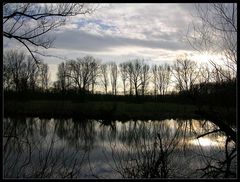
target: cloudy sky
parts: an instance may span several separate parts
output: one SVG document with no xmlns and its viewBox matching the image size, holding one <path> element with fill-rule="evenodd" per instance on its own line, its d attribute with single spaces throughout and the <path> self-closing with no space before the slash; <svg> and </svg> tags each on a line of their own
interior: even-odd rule
<svg viewBox="0 0 240 182">
<path fill-rule="evenodd" d="M 184 3 L 178 4 L 167 4 L 159 3 L 147 4 L 143 3 L 133 4 L 117 4 L 99 4 L 97 9 L 92 15 L 81 15 L 70 18 L 65 25 L 51 33 L 56 39 L 52 48 L 44 51 L 45 53 L 67 59 L 75 59 L 87 55 L 91 55 L 105 62 L 112 61 L 120 62 L 135 58 L 143 58 L 151 64 L 162 64 L 166 62 L 171 64 L 175 61 L 177 57 L 186 54 L 194 60 L 199 61 L 206 61 L 211 57 L 204 55 L 199 55 L 189 46 L 185 39 L 189 24 L 193 21 L 196 21 L 192 15 L 195 13 L 194 4 L 188 4 Z M 52 81 L 56 79 L 57 65 L 64 60 L 53 57 L 44 57 L 44 61 L 50 65 Z M 4 38 L 4 48 L 17 46 L 18 45 Z"/>
</svg>

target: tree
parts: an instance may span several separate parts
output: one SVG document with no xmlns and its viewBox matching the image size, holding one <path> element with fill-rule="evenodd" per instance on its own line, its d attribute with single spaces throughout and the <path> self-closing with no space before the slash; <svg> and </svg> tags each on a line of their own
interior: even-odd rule
<svg viewBox="0 0 240 182">
<path fill-rule="evenodd" d="M 24 52 L 20 52 L 16 50 L 8 50 L 10 51 L 5 51 L 4 54 L 3 58 L 4 60 L 5 70 L 9 70 L 6 72 L 5 71 L 5 77 L 7 77 L 12 80 L 11 81 L 12 86 L 8 86 L 10 87 L 14 87 L 12 88 L 16 91 L 20 91 L 20 83 L 22 72 L 22 66 L 25 59 L 25 55 Z M 9 74 L 8 77 L 6 74 Z M 9 83 L 9 80 L 8 81 Z"/>
<path fill-rule="evenodd" d="M 111 62 L 109 66 L 110 66 L 110 77 L 112 89 L 112 94 L 116 95 L 117 93 L 117 84 L 118 72 L 118 68 L 116 63 L 115 62 Z"/>
<path fill-rule="evenodd" d="M 24 52 L 22 51 L 13 50 L 9 50 L 4 52 L 3 60 L 4 66 L 4 89 L 7 89 L 6 88 L 10 90 L 21 91 L 30 90 L 34 91 L 39 85 L 38 81 L 40 74 L 42 62 L 39 58 L 35 57 L 40 61 L 37 64 L 34 59 L 30 56 L 26 56 Z"/>
<path fill-rule="evenodd" d="M 199 19 L 200 24 L 193 23 L 193 32 L 188 32 L 187 38 L 190 45 L 201 53 L 205 52 L 209 52 L 214 54 L 219 54 L 223 57 L 223 61 L 224 65 L 219 64 L 213 60 L 209 60 L 213 68 L 211 72 L 212 81 L 217 82 L 215 85 L 218 85 L 218 83 L 223 81 L 232 82 L 232 79 L 236 81 L 237 69 L 237 3 L 211 3 L 207 4 L 196 4 L 197 16 Z M 229 155 L 235 155 L 233 151 L 231 152 L 228 151 L 228 145 L 229 141 L 233 140 L 235 147 L 236 138 L 236 134 L 231 128 L 220 116 L 219 118 L 215 119 L 211 119 L 219 128 L 227 134 L 226 145 L 225 143 L 226 156 L 226 160 L 218 163 L 221 165 L 215 165 L 209 164 L 203 169 L 202 169 L 205 174 L 216 174 L 220 172 L 220 174 L 225 171 L 224 165 L 227 165 L 226 172 L 224 177 L 228 177 L 230 175 L 229 170 L 229 165 L 234 157 L 229 157 Z M 214 116 L 216 117 L 220 115 L 215 113 Z M 207 132 L 204 136 L 209 134 Z"/>
<path fill-rule="evenodd" d="M 201 83 L 207 84 L 208 83 L 211 81 L 211 71 L 208 65 L 209 64 L 200 64 L 199 73 L 199 75 L 198 82 Z"/>
<path fill-rule="evenodd" d="M 158 95 L 157 94 L 157 74 L 158 70 L 157 69 L 157 65 L 153 65 L 151 69 L 152 73 L 152 80 L 154 87 L 154 96 Z"/>
<path fill-rule="evenodd" d="M 58 79 L 56 83 L 55 84 L 55 88 L 56 86 L 58 90 L 59 89 L 63 92 L 65 92 L 69 86 L 68 79 L 67 81 L 67 77 L 68 73 L 67 75 L 66 63 L 62 62 L 58 67 L 57 77 Z"/>
<path fill-rule="evenodd" d="M 133 74 L 133 63 L 130 61 L 126 63 L 127 65 L 127 69 L 129 84 L 129 94 L 131 95 L 133 94 L 132 90 L 133 88 L 132 84 L 133 86 L 133 80 L 132 82 Z"/>
<path fill-rule="evenodd" d="M 102 64 L 100 67 L 101 82 L 103 84 L 105 92 L 105 94 L 107 94 L 109 82 L 108 71 L 108 65 L 106 64 Z"/>
<path fill-rule="evenodd" d="M 39 47 L 47 49 L 47 48 L 51 47 L 55 37 L 51 37 L 47 34 L 51 31 L 65 24 L 67 17 L 75 16 L 80 14 L 84 15 L 86 14 L 90 14 L 95 10 L 89 6 L 88 8 L 86 4 L 80 3 L 48 3 L 44 4 L 40 3 L 3 3 L 3 36 L 10 39 L 13 39 L 25 46 L 35 60 L 36 62 L 37 60 L 34 55 Z"/>
<path fill-rule="evenodd" d="M 8 61 L 10 57 L 9 56 L 6 52 L 6 50 L 3 55 L 3 86 L 4 90 L 11 90 L 13 86 L 13 78 L 11 72 L 12 71 L 9 65 L 9 62 Z"/>
<path fill-rule="evenodd" d="M 65 62 L 67 63 L 60 63 L 57 75 L 58 73 L 58 81 L 59 82 L 55 83 L 56 88 L 60 87 L 62 91 L 66 90 L 66 85 L 69 89 L 71 87 L 77 89 L 78 92 L 83 91 L 83 92 L 88 91 L 91 85 L 92 89 L 92 94 L 94 91 L 94 87 L 96 83 L 96 80 L 99 74 L 99 67 L 100 65 L 94 57 L 90 56 L 86 56 L 82 58 L 77 58 L 77 60 L 72 60 Z"/>
<path fill-rule="evenodd" d="M 124 95 L 126 95 L 126 82 L 128 78 L 128 65 L 125 61 L 125 63 L 122 63 L 119 65 L 120 69 L 121 76 L 123 84 L 123 87 Z"/>
<path fill-rule="evenodd" d="M 96 75 L 92 72 L 94 72 L 96 68 L 96 60 L 91 56 L 86 56 L 79 60 L 81 60 L 81 72 L 82 82 L 83 80 L 82 84 L 82 88 L 84 92 L 88 90 L 89 90 L 89 86 L 94 82 L 93 78 L 93 74 L 95 78 Z"/>
<path fill-rule="evenodd" d="M 183 171 L 181 163 L 173 165 L 173 161 L 177 158 L 175 155 L 181 153 L 181 148 L 179 144 L 179 139 L 183 130 L 184 125 L 180 124 L 174 130 L 170 130 L 166 127 L 164 127 L 164 122 L 160 122 L 158 126 L 156 124 L 153 129 L 143 122 L 139 123 L 135 122 L 130 122 L 127 128 L 125 127 L 122 128 L 121 133 L 125 140 L 118 150 L 115 150 L 116 145 L 116 141 L 111 141 L 111 137 L 109 137 L 110 148 L 112 151 L 112 155 L 106 157 L 111 157 L 113 161 L 113 166 L 111 163 L 111 167 L 124 178 L 167 178 L 176 177 L 177 172 L 181 167 L 181 171 Z M 176 153 L 176 149 L 178 150 Z"/>
<path fill-rule="evenodd" d="M 208 52 L 222 55 L 224 59 L 224 64 L 227 68 L 228 72 L 220 70 L 219 67 L 221 67 L 214 60 L 210 60 L 210 63 L 217 69 L 220 74 L 229 80 L 236 77 L 237 65 L 237 3 L 211 3 L 207 4 L 196 4 L 197 16 L 201 22 L 199 24 L 195 23 L 192 24 L 193 31 L 191 32 L 189 31 L 187 35 L 187 39 L 190 45 L 196 50 L 202 53 L 204 52 Z"/>
<path fill-rule="evenodd" d="M 91 64 L 91 82 L 92 94 L 94 94 L 94 88 L 97 83 L 96 81 L 98 76 L 99 76 L 100 72 L 99 71 L 100 64 L 99 63 L 95 58 L 94 60 Z"/>
<path fill-rule="evenodd" d="M 193 86 L 196 81 L 198 77 L 198 73 L 197 66 L 196 62 L 190 60 L 186 58 L 178 58 L 173 66 L 173 70 L 172 71 L 176 81 L 178 90 L 181 91 L 186 90 L 188 91 Z"/>
<path fill-rule="evenodd" d="M 40 84 L 41 88 L 43 91 L 48 89 L 49 85 L 50 76 L 49 73 L 49 68 L 47 64 L 43 63 L 41 63 L 39 67 L 39 76 Z"/>
<path fill-rule="evenodd" d="M 140 59 L 135 59 L 132 63 L 132 77 L 131 81 L 134 87 L 136 97 L 137 95 L 138 97 L 138 90 L 142 83 L 141 82 L 141 77 L 142 67 L 143 61 L 138 60 Z"/>
<path fill-rule="evenodd" d="M 28 78 L 29 80 L 29 90 L 30 88 L 33 92 L 36 88 L 38 83 L 37 84 L 39 73 L 40 75 L 40 69 L 42 62 L 40 59 L 38 59 L 39 61 L 37 64 L 31 56 L 28 56 L 27 61 L 27 68 L 26 73 L 28 74 L 26 78 L 26 82 Z"/>
<path fill-rule="evenodd" d="M 81 59 L 79 58 L 77 58 L 77 61 L 73 60 L 71 60 L 66 63 L 67 67 L 67 76 L 71 81 L 71 86 L 76 87 L 77 87 L 77 90 L 80 91 L 82 86 L 82 81 L 81 66 L 82 66 L 81 63 Z"/>
<path fill-rule="evenodd" d="M 142 89 L 141 87 L 142 95 L 144 95 L 147 89 L 147 87 L 149 83 L 150 78 L 150 74 L 149 69 L 150 71 L 150 66 L 146 64 L 143 63 L 141 72 L 140 76 L 141 84 Z"/>
<path fill-rule="evenodd" d="M 160 65 L 158 66 L 157 71 L 157 88 L 159 89 L 159 93 L 163 95 L 167 92 L 168 87 L 170 83 L 171 74 L 170 76 L 171 71 L 170 66 L 167 64 L 163 65 L 165 66 Z"/>
<path fill-rule="evenodd" d="M 12 84 L 12 75 L 10 74 L 11 72 L 11 70 L 7 63 L 8 63 L 6 58 L 4 56 L 6 55 L 3 55 L 3 86 L 4 90 L 11 90 Z"/>
<path fill-rule="evenodd" d="M 231 77 L 231 75 L 227 69 L 225 69 L 219 65 L 218 65 L 214 63 L 212 64 L 215 64 L 211 72 L 211 77 L 212 81 L 216 83 L 220 83 L 225 81 L 229 81 L 231 82 L 232 75 Z"/>
</svg>

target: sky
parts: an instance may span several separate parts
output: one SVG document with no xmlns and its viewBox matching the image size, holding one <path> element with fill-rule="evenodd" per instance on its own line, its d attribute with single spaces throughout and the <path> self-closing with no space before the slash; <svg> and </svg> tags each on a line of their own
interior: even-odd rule
<svg viewBox="0 0 240 182">
<path fill-rule="evenodd" d="M 87 15 L 80 15 L 69 18 L 65 25 L 51 32 L 50 35 L 55 37 L 53 47 L 42 51 L 48 55 L 53 55 L 57 57 L 45 57 L 42 59 L 49 65 L 51 74 L 51 81 L 56 80 L 57 65 L 64 60 L 56 58 L 73 59 L 87 55 L 91 55 L 103 62 L 117 61 L 118 63 L 136 58 L 142 58 L 150 64 L 162 64 L 167 63 L 172 64 L 179 56 L 186 55 L 193 60 L 200 62 L 206 62 L 211 58 L 218 59 L 219 57 L 215 55 L 200 55 L 187 43 L 186 38 L 188 27 L 192 21 L 198 22 L 194 15 L 195 13 L 194 4 L 182 3 L 177 4 L 173 3 L 154 3 L 150 4 L 142 3 L 137 4 L 133 3 L 129 4 L 125 3 L 117 4 L 118 3 L 106 4 L 93 4 L 97 9 L 93 14 Z M 15 42 L 4 38 L 3 46 L 5 49 L 14 47 L 23 48 L 23 46 L 19 45 Z"/>
</svg>

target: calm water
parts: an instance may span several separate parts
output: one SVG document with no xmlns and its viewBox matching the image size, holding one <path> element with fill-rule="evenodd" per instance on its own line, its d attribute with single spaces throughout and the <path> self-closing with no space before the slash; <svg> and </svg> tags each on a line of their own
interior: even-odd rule
<svg viewBox="0 0 240 182">
<path fill-rule="evenodd" d="M 215 125 L 208 121 L 200 120 L 179 120 L 145 121 L 129 121 L 125 122 L 117 121 L 87 120 L 59 119 L 20 118 L 16 119 L 10 118 L 4 118 L 4 135 L 3 142 L 4 148 L 3 169 L 5 178 L 147 178 L 152 177 L 163 178 L 192 178 L 207 177 L 221 178 L 226 174 L 215 168 L 201 169 L 208 166 L 221 167 L 219 161 L 224 161 L 226 157 L 226 152 L 225 148 L 226 138 L 221 132 L 211 134 L 198 138 L 196 137 L 213 130 L 218 129 Z M 223 171 L 229 169 L 228 177 L 236 177 L 236 157 L 235 157 L 226 165 L 224 164 L 221 169 Z M 233 150 L 235 144 L 231 142 L 228 145 L 228 155 Z M 231 155 L 235 155 L 234 150 Z"/>
</svg>

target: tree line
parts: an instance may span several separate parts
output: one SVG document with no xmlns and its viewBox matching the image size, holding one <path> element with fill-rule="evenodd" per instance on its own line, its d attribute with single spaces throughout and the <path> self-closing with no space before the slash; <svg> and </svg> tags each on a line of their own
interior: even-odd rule
<svg viewBox="0 0 240 182">
<path fill-rule="evenodd" d="M 43 91 L 49 89 L 49 83 L 50 79 L 49 66 L 41 60 L 38 57 L 38 62 L 36 62 L 32 56 L 28 56 L 23 52 L 15 50 L 8 50 L 10 51 L 5 51 L 3 55 L 3 84 L 4 90 L 13 90 L 18 92 L 21 91 L 25 91 L 27 90 L 34 91 L 38 90 Z"/>
<path fill-rule="evenodd" d="M 97 59 L 92 56 L 87 56 L 63 62 L 58 65 L 57 80 L 53 82 L 52 87 L 50 84 L 50 73 L 49 66 L 41 60 L 37 62 L 30 56 L 28 56 L 23 52 L 15 50 L 4 51 L 3 62 L 3 67 L 4 71 L 3 75 L 4 81 L 4 90 L 23 91 L 29 90 L 32 91 L 44 91 L 63 92 L 73 91 L 79 93 L 100 93 L 96 88 L 97 85 L 105 94 L 120 95 L 133 95 L 137 96 L 142 95 L 165 95 L 170 92 L 174 86 L 175 91 L 181 92 L 193 90 L 201 90 L 204 86 L 231 81 L 235 79 L 235 75 L 222 67 L 215 68 L 217 67 L 210 68 L 210 66 L 206 64 L 197 64 L 197 62 L 185 58 L 179 58 L 171 65 L 166 63 L 162 65 L 154 64 L 150 66 L 144 59 L 133 59 L 117 64 L 116 62 L 102 63 L 101 60 Z M 208 88 L 208 92 L 210 92 L 209 87 Z M 121 88 L 122 92 L 118 89 Z"/>
</svg>

